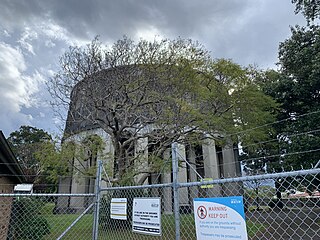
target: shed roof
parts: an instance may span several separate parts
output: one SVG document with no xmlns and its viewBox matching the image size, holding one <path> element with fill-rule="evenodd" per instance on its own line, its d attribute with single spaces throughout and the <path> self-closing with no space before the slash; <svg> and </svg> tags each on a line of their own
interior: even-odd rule
<svg viewBox="0 0 320 240">
<path fill-rule="evenodd" d="M 24 176 L 23 171 L 10 147 L 10 146 L 5 137 L 2 131 L 0 131 L 0 165 L 1 163 L 0 172 L 0 176 L 5 176 L 11 179 L 16 183 L 22 183 L 24 180 Z"/>
</svg>

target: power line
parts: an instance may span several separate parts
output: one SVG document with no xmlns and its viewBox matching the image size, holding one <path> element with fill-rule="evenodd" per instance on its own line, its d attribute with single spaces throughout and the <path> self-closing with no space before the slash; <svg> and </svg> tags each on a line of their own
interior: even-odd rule
<svg viewBox="0 0 320 240">
<path fill-rule="evenodd" d="M 315 149 L 304 151 L 295 152 L 289 153 L 276 154 L 267 156 L 260 157 L 256 157 L 243 160 L 240 161 L 244 162 L 253 161 L 257 160 L 266 159 L 274 157 L 283 157 L 290 156 L 294 155 L 303 154 L 309 153 L 316 152 L 320 151 L 320 148 L 316 149 Z"/>
<path fill-rule="evenodd" d="M 259 142 L 246 145 L 244 145 L 239 148 L 240 147 L 233 148 L 235 147 L 228 147 L 224 149 L 230 149 L 239 150 L 239 149 L 251 146 L 255 146 L 256 145 L 268 143 L 276 141 L 280 141 L 279 140 L 278 138 L 273 138 L 275 139 L 272 139 L 264 141 Z M 305 132 L 299 133 L 288 135 L 285 136 L 288 138 L 298 136 L 304 135 L 312 133 L 320 132 L 320 129 L 315 129 L 317 130 L 312 130 Z M 217 153 L 222 153 L 224 150 L 220 151 L 215 152 Z M 281 134 L 282 133 L 278 134 L 281 135 Z M 292 140 L 291 138 L 290 140 Z"/>
<path fill-rule="evenodd" d="M 234 135 L 239 135 L 239 134 L 247 132 L 261 128 L 283 122 L 290 120 L 292 120 L 307 116 L 315 114 L 320 113 L 320 110 L 316 111 L 315 111 L 303 114 L 296 116 L 292 117 L 294 116 L 284 119 L 280 120 L 270 123 L 269 123 L 262 125 L 258 126 L 248 129 L 234 133 L 226 134 L 225 137 L 230 137 Z"/>
</svg>

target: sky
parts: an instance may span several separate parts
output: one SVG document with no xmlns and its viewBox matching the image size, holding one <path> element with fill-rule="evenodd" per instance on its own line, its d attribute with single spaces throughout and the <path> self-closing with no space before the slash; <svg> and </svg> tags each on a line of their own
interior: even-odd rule
<svg viewBox="0 0 320 240">
<path fill-rule="evenodd" d="M 64 125 L 60 118 L 56 117 L 50 105 L 50 95 L 47 90 L 46 84 L 59 69 L 59 59 L 69 46 L 81 46 L 91 42 L 95 36 L 99 35 L 101 41 L 105 44 L 111 44 L 125 35 L 136 40 L 143 39 L 152 40 L 156 37 L 173 39 L 178 37 L 185 38 L 190 38 L 201 43 L 210 51 L 213 58 L 228 58 L 241 65 L 246 66 L 252 63 L 262 69 L 276 68 L 279 43 L 290 37 L 290 26 L 301 25 L 307 25 L 302 15 L 295 15 L 291 0 L 115 0 L 0 0 L 0 128 L 8 138 L 11 132 L 18 130 L 21 125 L 28 125 L 43 129 L 54 135 L 59 134 Z"/>
</svg>

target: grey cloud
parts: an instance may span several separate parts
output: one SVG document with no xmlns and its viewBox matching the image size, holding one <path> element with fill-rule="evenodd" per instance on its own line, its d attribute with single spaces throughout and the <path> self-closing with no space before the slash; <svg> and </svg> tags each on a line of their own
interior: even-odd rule
<svg viewBox="0 0 320 240">
<path fill-rule="evenodd" d="M 26 109 L 23 101 L 29 101 L 36 98 L 43 99 L 49 97 L 42 85 L 31 81 L 37 71 L 49 79 L 48 72 L 56 70 L 58 58 L 70 44 L 84 44 L 92 40 L 95 35 L 100 35 L 102 41 L 111 43 L 125 35 L 132 37 L 145 37 L 145 32 L 156 33 L 164 37 L 174 38 L 179 36 L 197 40 L 212 52 L 212 57 L 225 58 L 230 58 L 243 65 L 256 64 L 263 68 L 274 67 L 276 62 L 279 42 L 290 36 L 289 25 L 305 24 L 304 18 L 294 15 L 294 7 L 289 0 L 285 1 L 273 0 L 264 1 L 250 0 L 116 0 L 44 0 L 2 0 L 0 4 L 0 43 L 6 42 L 6 47 L 19 54 L 22 60 L 20 66 L 15 65 L 7 59 L 0 63 L 2 78 L 0 77 L 0 90 L 13 97 L 7 104 L 8 117 L 3 116 L 9 128 L 13 122 L 17 124 L 23 120 L 45 126 L 46 122 L 37 112 L 44 112 L 46 116 L 50 116 L 47 106 L 30 107 Z M 33 95 L 26 94 L 26 81 L 33 85 Z M 4 78 L 11 80 L 14 85 L 10 85 Z M 10 119 L 15 116 L 21 120 Z M 11 77 L 18 72 L 18 77 Z M 39 89 L 35 90 L 36 84 Z M 32 120 L 29 115 L 34 116 Z M 0 97 L 0 102 L 4 99 Z"/>
<path fill-rule="evenodd" d="M 225 19 L 232 18 L 242 14 L 249 4 L 255 2 L 252 0 L 241 1 L 233 0 L 226 1 L 210 0 L 204 0 L 200 1 L 190 0 L 178 0 L 174 1 L 168 0 L 143 0 L 135 1 L 129 0 L 107 1 L 102 0 L 88 1 L 69 0 L 53 1 L 37 1 L 16 0 L 12 1 L 5 1 L 1 9 L 1 23 L 9 28 L 13 28 L 29 22 L 40 21 L 44 21 L 48 18 L 52 18 L 57 23 L 65 28 L 71 33 L 80 38 L 92 38 L 92 34 L 102 34 L 110 39 L 114 39 L 124 34 L 131 35 L 140 27 L 152 25 L 171 35 L 193 36 L 198 31 L 207 25 L 220 24 Z"/>
<path fill-rule="evenodd" d="M 25 24 L 27 24 L 37 19 L 41 18 L 44 13 L 44 12 L 41 6 L 38 1 L 18 0 L 3 0 L 0 5 L 0 18 L 2 27 L 5 27 L 7 30 L 12 31 L 18 28 L 18 29 Z"/>
<path fill-rule="evenodd" d="M 69 1 L 65 4 L 56 4 L 50 6 L 50 15 L 60 24 L 79 37 L 88 37 L 88 34 L 92 33 L 104 35 L 108 39 L 115 39 L 124 34 L 131 36 L 140 28 L 152 25 L 164 33 L 170 36 L 176 36 L 193 37 L 199 31 L 208 25 L 221 24 L 225 19 L 234 18 L 242 15 L 249 3 L 255 1 L 217 1 L 207 0 L 197 1 L 179 0 L 175 1 L 165 0 L 157 0 L 153 1 L 143 0 L 139 1 L 121 0 L 119 1 L 94 1 L 90 3 L 87 1 Z"/>
</svg>

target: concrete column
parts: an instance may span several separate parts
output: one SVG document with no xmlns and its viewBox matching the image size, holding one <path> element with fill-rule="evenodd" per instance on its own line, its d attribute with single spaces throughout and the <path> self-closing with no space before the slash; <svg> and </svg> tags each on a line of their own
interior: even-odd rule
<svg viewBox="0 0 320 240">
<path fill-rule="evenodd" d="M 105 134 L 102 135 L 103 141 L 105 142 L 105 146 L 102 155 L 98 156 L 98 159 L 103 161 L 102 162 L 103 166 L 108 176 L 104 176 L 106 175 L 104 171 L 102 171 L 102 175 L 105 179 L 106 178 L 108 177 L 110 181 L 113 180 L 114 172 L 113 174 L 114 164 L 114 148 L 110 139 L 109 135 Z M 103 188 L 107 187 L 111 187 L 107 179 L 106 181 L 102 181 L 101 186 Z"/>
<path fill-rule="evenodd" d="M 213 179 L 217 179 L 220 177 L 219 170 L 219 164 L 216 152 L 215 141 L 211 139 L 206 139 L 203 144 L 202 147 L 203 154 L 204 168 L 204 174 L 205 174 L 204 178 Z M 214 196 L 220 196 L 221 192 L 221 189 L 219 185 L 214 185 L 213 187 L 205 188 L 201 188 L 206 190 L 206 195 L 207 197 Z"/>
<path fill-rule="evenodd" d="M 232 143 L 228 143 L 228 144 L 224 146 L 222 150 L 223 160 L 223 174 L 224 178 L 228 178 L 237 176 L 238 174 L 239 165 L 237 157 L 235 154 Z M 242 184 L 238 182 L 236 183 L 228 183 L 223 185 L 223 195 L 227 196 L 240 195 L 242 191 Z"/>
<path fill-rule="evenodd" d="M 205 178 L 209 178 L 218 179 L 219 177 L 219 167 L 218 162 L 215 145 L 215 141 L 211 139 L 206 139 L 203 144 L 202 146 L 203 154 L 204 168 Z"/>
<path fill-rule="evenodd" d="M 187 178 L 186 155 L 185 145 L 179 144 L 178 145 L 178 155 L 179 163 L 178 178 L 178 182 L 181 183 L 185 183 L 187 182 Z M 184 206 L 189 206 L 189 200 L 188 189 L 186 188 L 180 188 L 179 191 L 179 196 L 180 208 L 184 208 Z"/>
<path fill-rule="evenodd" d="M 189 163 L 192 166 L 190 167 L 189 165 L 189 180 L 190 182 L 194 182 L 198 181 L 198 179 L 196 171 L 196 155 L 193 147 L 190 147 L 188 159 L 187 159 Z"/>
<path fill-rule="evenodd" d="M 172 200 L 172 189 L 171 187 L 167 187 L 162 189 L 162 196 L 163 208 L 163 212 L 166 214 L 171 214 L 173 209 Z M 171 169 L 168 171 L 166 171 L 161 174 L 161 183 L 171 183 L 172 181 L 171 174 L 172 170 Z M 164 154 L 164 159 L 166 159 L 170 160 L 170 153 L 171 149 L 167 149 Z M 166 163 L 169 164 L 171 163 Z"/>
<path fill-rule="evenodd" d="M 72 181 L 72 177 L 59 177 L 59 180 L 58 193 L 61 193 L 70 194 L 71 187 Z M 65 213 L 69 207 L 69 201 L 70 197 L 58 197 L 55 206 L 55 212 L 58 213 Z"/>
<path fill-rule="evenodd" d="M 81 174 L 75 170 L 72 179 L 71 194 L 81 193 L 85 193 L 86 185 L 86 181 L 85 177 L 81 176 Z M 70 208 L 74 209 L 78 212 L 83 210 L 84 209 L 85 201 L 84 197 L 71 197 L 70 202 Z M 75 160 L 74 164 L 78 166 L 76 167 L 80 167 L 79 164 L 80 166 L 79 162 L 77 165 L 78 160 Z"/>
<path fill-rule="evenodd" d="M 148 138 L 141 138 L 143 139 L 138 139 L 135 150 L 135 154 L 137 158 L 135 162 L 135 167 L 138 172 L 140 171 L 140 172 L 148 170 Z M 150 174 L 144 173 L 135 176 L 135 182 L 141 184 L 141 185 L 146 184 L 148 184 L 148 175 Z"/>
<path fill-rule="evenodd" d="M 193 147 L 191 146 L 189 150 L 188 159 L 187 159 L 191 167 L 189 165 L 189 180 L 190 182 L 194 182 L 198 181 L 198 177 L 196 171 L 196 154 Z M 193 204 L 193 199 L 198 197 L 198 187 L 196 186 L 192 186 L 194 187 L 189 187 L 189 189 L 190 203 Z"/>
<path fill-rule="evenodd" d="M 235 177 L 237 172 L 236 170 L 236 166 L 234 153 L 233 146 L 232 144 L 228 144 L 222 148 L 223 162 L 223 176 L 226 178 L 231 177 Z"/>
</svg>

